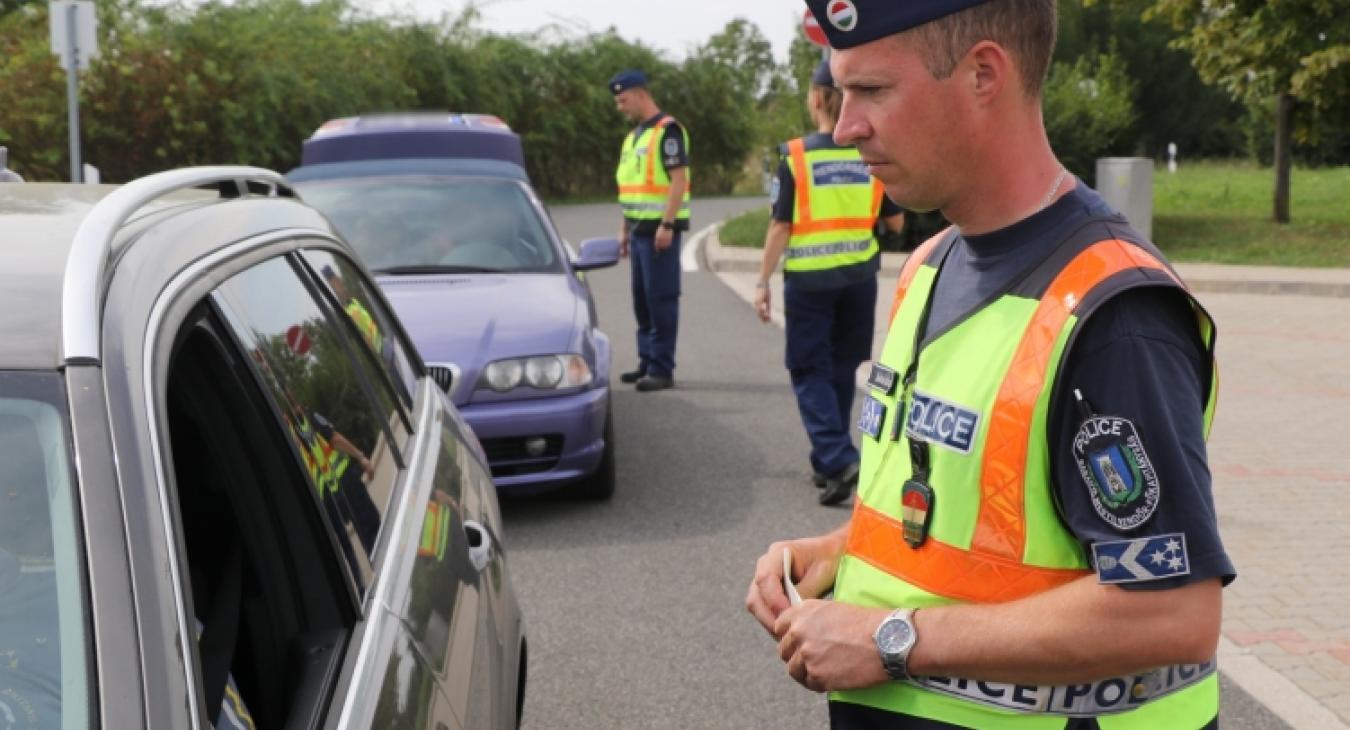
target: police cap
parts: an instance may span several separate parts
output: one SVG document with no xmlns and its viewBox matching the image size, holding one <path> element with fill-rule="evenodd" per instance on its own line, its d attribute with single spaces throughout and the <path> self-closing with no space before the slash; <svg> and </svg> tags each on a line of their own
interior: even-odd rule
<svg viewBox="0 0 1350 730">
<path fill-rule="evenodd" d="M 620 72 L 610 79 L 608 86 L 613 95 L 617 95 L 629 89 L 643 87 L 647 87 L 647 77 L 641 70 L 629 69 Z"/>
<path fill-rule="evenodd" d="M 828 59 L 821 61 L 817 66 L 811 77 L 811 83 L 816 86 L 833 87 L 834 83 Z"/>
<path fill-rule="evenodd" d="M 987 0 L 854 0 L 805 0 L 834 49 L 846 49 L 909 29 L 983 3 Z"/>
</svg>

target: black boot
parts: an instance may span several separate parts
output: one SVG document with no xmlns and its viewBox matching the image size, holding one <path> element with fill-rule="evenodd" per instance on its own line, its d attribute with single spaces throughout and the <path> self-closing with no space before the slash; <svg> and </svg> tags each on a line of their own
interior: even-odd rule
<svg viewBox="0 0 1350 730">
<path fill-rule="evenodd" d="M 838 475 L 828 478 L 822 491 L 818 497 L 819 503 L 823 505 L 835 505 L 848 499 L 852 494 L 858 482 L 859 476 L 859 464 L 855 462 L 847 467 Z"/>
<path fill-rule="evenodd" d="M 631 371 L 625 372 L 620 375 L 620 382 L 627 384 L 633 384 L 637 382 L 646 375 L 646 369 L 640 366 L 636 369 Z"/>
<path fill-rule="evenodd" d="M 648 392 L 667 389 L 674 387 L 674 382 L 673 377 L 666 377 L 654 375 L 648 375 L 642 377 L 636 384 L 636 390 L 642 392 Z"/>
</svg>

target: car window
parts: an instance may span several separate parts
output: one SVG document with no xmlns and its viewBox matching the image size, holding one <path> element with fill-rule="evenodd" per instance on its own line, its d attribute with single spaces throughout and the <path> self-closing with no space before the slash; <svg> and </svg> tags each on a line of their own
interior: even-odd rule
<svg viewBox="0 0 1350 730">
<path fill-rule="evenodd" d="M 355 588 L 340 556 L 339 533 L 332 529 L 328 509 L 336 505 L 330 500 L 319 503 L 290 445 L 290 435 L 260 382 L 254 361 L 234 339 L 220 314 L 202 304 L 176 338 L 166 385 L 166 419 L 171 460 L 169 472 L 187 569 L 183 595 L 190 596 L 190 624 L 179 629 L 195 640 L 194 684 L 198 706 L 218 730 L 318 725 L 326 710 L 336 668 L 356 620 Z"/>
<path fill-rule="evenodd" d="M 529 197 L 519 182 L 481 177 L 463 177 L 407 175 L 304 182 L 298 185 L 304 199 L 328 216 L 369 267 L 379 273 L 430 271 L 497 272 L 554 272 L 563 270 L 561 258 Z"/>
<path fill-rule="evenodd" d="M 89 695 L 87 677 L 88 634 L 85 619 L 87 611 L 80 543 L 77 537 L 65 398 L 57 373 L 0 373 L 0 462 L 6 469 L 0 508 L 0 727 L 51 729 L 89 727 Z"/>
<path fill-rule="evenodd" d="M 230 323 L 276 405 L 314 489 L 344 539 L 341 543 L 361 586 L 369 585 L 380 525 L 391 498 L 400 465 L 388 426 L 401 418 L 386 407 L 376 408 L 372 399 L 373 389 L 350 356 L 354 348 L 340 333 L 340 328 L 323 314 L 309 290 L 301 285 L 290 261 L 277 257 L 230 278 L 216 292 L 228 310 Z"/>
<path fill-rule="evenodd" d="M 365 359 L 375 371 L 383 374 L 381 385 L 392 387 L 405 409 L 411 410 L 418 377 L 410 349 L 401 337 L 391 315 L 368 281 L 350 261 L 329 251 L 319 250 L 305 250 L 302 255 L 347 318 L 371 357 Z"/>
</svg>

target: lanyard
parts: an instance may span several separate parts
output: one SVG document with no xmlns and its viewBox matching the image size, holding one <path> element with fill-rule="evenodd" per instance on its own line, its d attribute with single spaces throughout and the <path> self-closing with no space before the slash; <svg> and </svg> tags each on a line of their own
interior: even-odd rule
<svg viewBox="0 0 1350 730">
<path fill-rule="evenodd" d="M 944 265 L 955 244 L 947 246 L 937 263 L 936 271 L 915 330 L 910 363 L 901 380 L 901 389 L 898 402 L 901 408 L 897 414 L 897 421 L 907 419 L 913 408 L 914 385 L 917 380 L 921 355 L 935 297 Z M 930 472 L 929 445 L 927 440 L 914 437 L 909 437 L 909 448 L 912 472 L 911 480 L 926 482 Z M 907 429 L 906 423 L 896 422 L 897 435 L 901 433 L 900 429 Z M 889 444 L 886 450 L 890 451 Z"/>
</svg>

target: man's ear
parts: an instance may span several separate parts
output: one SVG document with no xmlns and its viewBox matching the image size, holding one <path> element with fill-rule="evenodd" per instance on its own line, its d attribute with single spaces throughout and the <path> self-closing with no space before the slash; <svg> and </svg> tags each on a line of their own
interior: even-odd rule
<svg viewBox="0 0 1350 730">
<path fill-rule="evenodd" d="M 969 50 L 960 65 L 960 72 L 968 79 L 969 89 L 978 104 L 986 104 L 999 97 L 1007 86 L 1015 83 L 1013 78 L 1017 72 L 1015 65 L 1007 51 L 999 44 L 986 40 L 978 43 Z"/>
</svg>

